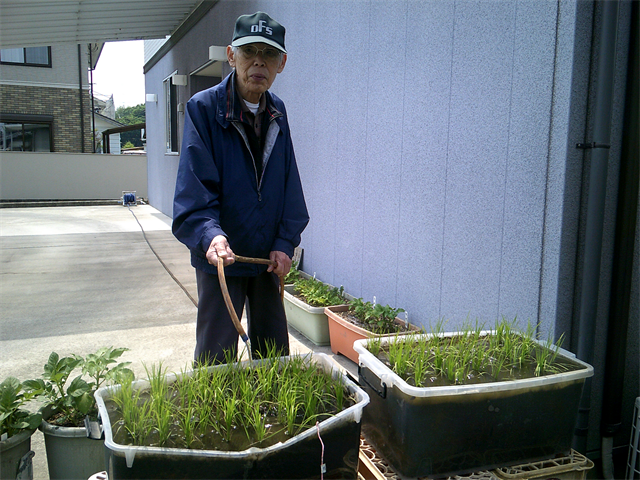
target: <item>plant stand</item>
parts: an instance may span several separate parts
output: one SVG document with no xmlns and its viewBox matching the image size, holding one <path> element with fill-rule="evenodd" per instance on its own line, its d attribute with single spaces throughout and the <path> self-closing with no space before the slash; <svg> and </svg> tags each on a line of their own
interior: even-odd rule
<svg viewBox="0 0 640 480">
<path fill-rule="evenodd" d="M 538 462 L 513 465 L 492 470 L 478 471 L 461 476 L 447 477 L 451 480 L 457 479 L 474 480 L 545 480 L 549 479 L 560 480 L 585 480 L 589 471 L 594 467 L 594 463 L 586 457 L 572 449 L 569 455 L 556 457 L 552 459 Z M 379 456 L 376 450 L 362 437 L 361 441 L 359 473 L 364 480 L 399 480 L 400 478 L 387 462 Z"/>
</svg>

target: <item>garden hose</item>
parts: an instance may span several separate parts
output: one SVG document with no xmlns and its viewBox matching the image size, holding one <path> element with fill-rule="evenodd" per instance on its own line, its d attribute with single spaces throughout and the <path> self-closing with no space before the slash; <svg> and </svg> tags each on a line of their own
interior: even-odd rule
<svg viewBox="0 0 640 480">
<path fill-rule="evenodd" d="M 240 336 L 244 342 L 248 350 L 249 358 L 252 359 L 250 341 L 236 313 L 228 290 L 224 273 L 224 260 L 222 257 L 218 257 L 218 277 L 223 297 L 233 323 Z M 244 257 L 236 255 L 235 260 L 240 262 L 249 263 L 270 265 L 275 266 L 276 262 L 266 259 Z M 280 292 L 281 300 L 283 300 L 284 294 L 284 278 L 283 275 L 280 279 Z"/>
<path fill-rule="evenodd" d="M 271 265 L 275 267 L 277 262 L 267 259 L 246 257 L 235 255 L 235 261 L 246 263 Z M 280 295 L 282 302 L 284 298 L 284 275 L 280 277 Z"/>
</svg>

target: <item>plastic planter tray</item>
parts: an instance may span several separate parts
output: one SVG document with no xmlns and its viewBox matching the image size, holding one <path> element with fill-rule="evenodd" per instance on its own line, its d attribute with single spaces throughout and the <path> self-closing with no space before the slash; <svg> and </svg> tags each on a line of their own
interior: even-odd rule
<svg viewBox="0 0 640 480">
<path fill-rule="evenodd" d="M 593 376 L 593 368 L 562 349 L 558 358 L 580 366 L 579 370 L 526 379 L 481 384 L 433 387 L 415 387 L 409 385 L 366 349 L 367 339 L 354 342 L 354 349 L 359 355 L 359 382 L 372 399 L 363 413 L 362 434 L 401 477 L 443 477 L 498 468 L 511 465 L 542 460 L 569 454 L 579 402 L 585 378 Z M 382 345 L 386 344 L 391 337 L 382 337 Z"/>
<path fill-rule="evenodd" d="M 290 325 L 316 345 L 321 346 L 325 346 L 330 344 L 329 328 L 327 317 L 324 311 L 324 307 L 313 307 L 295 297 L 293 294 L 294 289 L 293 285 L 285 285 L 284 304 L 288 324 Z"/>
<path fill-rule="evenodd" d="M 331 370 L 334 377 L 342 376 L 350 392 L 356 395 L 356 404 L 319 424 L 317 429 L 311 428 L 284 442 L 263 449 L 253 448 L 242 451 L 199 450 L 123 445 L 114 442 L 111 424 L 105 402 L 120 386 L 104 387 L 99 389 L 95 395 L 104 428 L 107 457 L 107 472 L 110 480 L 139 478 L 146 479 L 188 478 L 193 479 L 247 478 L 302 478 L 319 477 L 322 453 L 321 437 L 324 447 L 325 478 L 357 478 L 358 457 L 362 415 L 364 407 L 369 401 L 368 395 L 345 375 L 338 365 L 326 354 L 313 354 L 310 358 L 326 371 Z M 134 382 L 134 388 L 143 389 L 149 385 L 145 379 Z M 166 377 L 170 383 L 178 377 L 174 374 Z"/>
</svg>

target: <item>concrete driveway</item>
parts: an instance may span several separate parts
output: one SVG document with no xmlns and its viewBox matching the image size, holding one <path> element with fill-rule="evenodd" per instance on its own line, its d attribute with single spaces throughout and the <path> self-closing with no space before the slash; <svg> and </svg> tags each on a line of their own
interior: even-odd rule
<svg viewBox="0 0 640 480">
<path fill-rule="evenodd" d="M 177 371 L 189 365 L 194 355 L 197 294 L 194 269 L 189 265 L 189 251 L 172 236 L 170 229 L 171 219 L 147 204 L 133 207 L 111 206 L 72 206 L 24 208 L 0 208 L 0 380 L 12 375 L 21 380 L 39 377 L 50 353 L 87 355 L 104 346 L 125 347 L 129 349 L 122 357 L 122 361 L 130 361 L 137 376 L 144 376 L 144 367 L 160 361 L 171 371 Z M 34 458 L 34 479 L 49 479 L 42 434 L 37 431 L 32 438 L 32 449 L 37 454 Z M 329 347 L 316 347 L 290 327 L 291 352 L 319 351 L 331 354 Z M 355 374 L 358 367 L 342 356 L 333 356 L 337 362 Z"/>
</svg>

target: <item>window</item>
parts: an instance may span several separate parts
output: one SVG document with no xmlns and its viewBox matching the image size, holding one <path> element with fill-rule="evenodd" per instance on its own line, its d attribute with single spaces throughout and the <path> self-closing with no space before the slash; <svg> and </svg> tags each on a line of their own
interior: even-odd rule
<svg viewBox="0 0 640 480">
<path fill-rule="evenodd" d="M 1 49 L 0 52 L 0 63 L 7 64 L 46 67 L 51 67 L 51 47 L 43 46 L 45 47 L 29 47 L 23 48 Z"/>
<path fill-rule="evenodd" d="M 53 151 L 52 132 L 52 124 L 53 120 L 52 116 L 40 115 L 4 116 L 0 115 L 0 151 L 17 151 L 48 152 Z"/>
<path fill-rule="evenodd" d="M 177 132 L 178 128 L 177 115 L 177 95 L 176 86 L 173 85 L 171 77 L 170 77 L 164 81 L 164 85 L 166 109 L 166 118 L 165 116 L 166 126 L 165 136 L 166 142 L 166 153 L 178 152 L 178 136 Z"/>
</svg>

